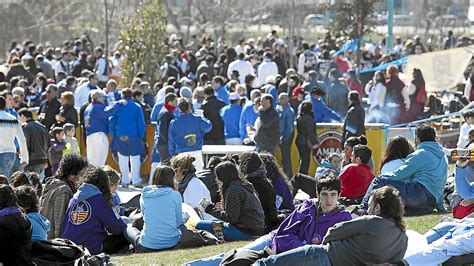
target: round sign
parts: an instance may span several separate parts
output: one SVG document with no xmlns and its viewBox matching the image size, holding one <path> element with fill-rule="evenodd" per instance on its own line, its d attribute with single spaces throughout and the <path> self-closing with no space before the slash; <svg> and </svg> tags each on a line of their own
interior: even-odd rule
<svg viewBox="0 0 474 266">
<path fill-rule="evenodd" d="M 327 155 L 331 153 L 336 153 L 340 154 L 341 150 L 342 134 L 338 132 L 334 131 L 328 131 L 323 133 L 319 136 L 320 142 L 320 146 L 317 150 L 316 155 L 316 160 L 317 160 L 320 165 L 321 161 L 326 158 Z"/>
</svg>

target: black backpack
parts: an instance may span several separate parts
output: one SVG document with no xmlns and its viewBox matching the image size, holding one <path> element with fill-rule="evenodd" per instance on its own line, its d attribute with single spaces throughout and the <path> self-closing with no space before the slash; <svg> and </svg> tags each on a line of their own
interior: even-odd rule
<svg viewBox="0 0 474 266">
<path fill-rule="evenodd" d="M 85 248 L 81 247 L 69 240 L 56 238 L 52 240 L 40 240 L 32 241 L 32 250 L 31 252 L 33 265 L 51 265 L 55 266 L 64 265 L 82 265 L 87 266 L 91 265 L 98 266 L 107 264 L 111 260 L 109 256 L 103 253 L 95 256 L 90 255 L 89 251 Z"/>
</svg>

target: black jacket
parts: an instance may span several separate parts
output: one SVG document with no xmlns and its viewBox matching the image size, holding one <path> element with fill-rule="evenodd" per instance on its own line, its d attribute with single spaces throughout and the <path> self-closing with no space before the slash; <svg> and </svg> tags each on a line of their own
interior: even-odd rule
<svg viewBox="0 0 474 266">
<path fill-rule="evenodd" d="M 72 124 L 76 127 L 78 126 L 78 115 L 76 110 L 73 105 L 65 105 L 60 108 L 60 110 L 59 114 L 66 119 L 64 120 L 66 121 L 59 123 L 61 122 L 57 122 L 56 125 L 58 126 L 62 126 L 67 123 L 71 123 Z"/>
<path fill-rule="evenodd" d="M 159 137 L 157 141 L 157 145 L 163 145 L 167 147 L 168 145 L 168 140 L 169 126 L 174 117 L 174 115 L 173 111 L 169 111 L 164 106 L 160 111 L 158 117 L 158 119 L 157 124 L 158 122 Z M 167 158 L 162 158 L 162 160 L 166 159 Z"/>
<path fill-rule="evenodd" d="M 256 194 L 253 186 L 248 181 L 232 181 L 226 191 L 224 197 L 224 210 L 218 209 L 214 207 L 213 203 L 206 208 L 206 212 L 219 219 L 229 223 L 235 226 L 245 233 L 256 236 L 263 235 L 265 230 L 264 212 L 261 204 Z"/>
<path fill-rule="evenodd" d="M 207 140 L 224 140 L 224 122 L 220 114 L 220 109 L 227 105 L 215 96 L 210 96 L 212 97 L 207 98 L 205 102 L 202 104 L 201 108 L 203 111 L 204 117 L 211 121 L 212 125 L 212 129 L 209 133 L 205 134 L 204 139 Z"/>
<path fill-rule="evenodd" d="M 359 102 L 355 102 L 349 106 L 348 114 L 344 122 L 343 129 L 343 139 L 344 141 L 352 136 L 359 136 L 365 134 L 365 128 L 364 124 L 365 120 L 365 112 L 363 108 Z"/>
<path fill-rule="evenodd" d="M 327 105 L 332 109 L 335 111 L 342 117 L 346 116 L 347 112 L 348 100 L 348 92 L 349 92 L 346 86 L 344 85 L 339 81 L 332 81 L 327 92 Z"/>
<path fill-rule="evenodd" d="M 0 262 L 7 266 L 10 265 L 32 265 L 31 254 L 31 247 L 32 225 L 26 216 L 21 213 L 15 213 L 0 217 Z"/>
<path fill-rule="evenodd" d="M 298 145 L 308 145 L 309 143 L 310 142 L 312 146 L 320 142 L 319 141 L 316 132 L 316 126 L 314 122 L 314 118 L 312 116 L 308 115 L 304 115 L 297 118 L 297 132 L 298 132 L 295 143 Z"/>
<path fill-rule="evenodd" d="M 275 202 L 276 196 L 273 186 L 268 178 L 267 179 L 265 168 L 260 168 L 254 172 L 247 175 L 246 178 L 254 187 L 257 193 L 259 199 L 262 205 L 263 210 L 265 215 L 265 232 L 267 233 L 278 227 L 278 217 L 277 210 Z"/>
<path fill-rule="evenodd" d="M 22 126 L 25 137 L 29 155 L 29 165 L 35 165 L 46 164 L 48 159 L 48 149 L 50 145 L 50 140 L 48 131 L 45 126 L 34 120 L 30 119 L 25 123 Z"/>
<path fill-rule="evenodd" d="M 259 116 L 261 124 L 259 128 L 257 129 L 255 137 L 255 141 L 259 146 L 264 147 L 274 147 L 278 144 L 280 137 L 280 124 L 279 115 L 277 111 L 272 107 L 267 110 L 261 111 L 259 112 Z"/>
<path fill-rule="evenodd" d="M 214 204 L 221 201 L 221 197 L 219 188 L 214 171 L 207 169 L 203 169 L 205 170 L 197 171 L 196 174 L 197 178 L 198 178 L 205 184 L 209 191 L 211 196 L 211 200 Z"/>
<path fill-rule="evenodd" d="M 40 105 L 39 111 L 40 117 L 41 119 L 37 120 L 44 125 L 48 130 L 50 130 L 52 125 L 54 125 L 56 121 L 56 115 L 60 113 L 59 112 L 61 105 L 59 101 L 55 98 L 55 99 L 51 101 L 51 102 L 47 100 L 43 101 Z M 44 118 L 42 118 L 41 117 L 41 116 L 44 112 Z"/>
</svg>

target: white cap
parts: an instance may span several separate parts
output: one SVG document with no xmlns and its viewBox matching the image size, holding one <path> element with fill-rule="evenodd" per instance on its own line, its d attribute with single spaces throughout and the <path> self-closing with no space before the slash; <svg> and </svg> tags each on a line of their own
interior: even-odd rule
<svg viewBox="0 0 474 266">
<path fill-rule="evenodd" d="M 239 100 L 243 98 L 236 92 L 233 92 L 229 94 L 229 99 L 230 101 L 235 100 Z"/>
</svg>

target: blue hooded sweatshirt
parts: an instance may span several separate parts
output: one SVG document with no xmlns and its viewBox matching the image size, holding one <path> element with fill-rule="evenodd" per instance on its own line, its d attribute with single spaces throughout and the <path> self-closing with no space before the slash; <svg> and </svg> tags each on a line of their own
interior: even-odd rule
<svg viewBox="0 0 474 266">
<path fill-rule="evenodd" d="M 31 212 L 26 214 L 32 225 L 32 240 L 47 240 L 47 234 L 49 231 L 51 227 L 49 220 L 38 212 Z"/>
<path fill-rule="evenodd" d="M 121 234 L 126 229 L 126 225 L 118 215 L 116 215 L 111 206 L 109 206 L 99 189 L 91 184 L 83 183 L 70 201 L 67 210 L 63 226 L 62 238 L 68 239 L 87 248 L 93 256 L 102 252 L 102 244 L 109 233 L 116 235 Z"/>
<path fill-rule="evenodd" d="M 432 194 L 438 202 L 442 197 L 446 183 L 448 172 L 448 163 L 442 146 L 434 141 L 426 141 L 419 144 L 416 151 L 409 155 L 402 166 L 400 166 L 397 170 L 383 174 L 382 176 L 392 180 L 403 181 L 413 183 L 420 183 Z"/>
<path fill-rule="evenodd" d="M 462 168 L 456 167 L 455 177 L 455 181 L 456 189 L 459 194 L 460 197 L 464 199 L 470 199 L 474 198 L 474 183 L 470 183 L 468 180 L 468 170 L 470 170 L 466 167 Z"/>
<path fill-rule="evenodd" d="M 312 96 L 310 98 L 313 106 L 314 116 L 315 123 L 330 123 L 335 121 L 340 123 L 341 119 L 340 115 L 326 105 L 323 99 L 321 98 L 318 99 Z"/>
<path fill-rule="evenodd" d="M 242 113 L 240 117 L 239 133 L 242 140 L 248 137 L 246 126 L 249 125 L 254 126 L 255 122 L 259 115 L 259 113 L 254 111 L 254 106 L 253 102 L 249 101 L 243 108 Z"/>
<path fill-rule="evenodd" d="M 118 112 L 114 115 L 110 121 L 110 131 L 113 136 L 118 137 L 127 136 L 130 138 L 138 138 L 142 139 L 145 135 L 145 122 L 142 109 L 138 104 L 134 102 L 130 99 L 126 99 L 127 104 L 121 107 Z"/>
<path fill-rule="evenodd" d="M 176 246 L 180 240 L 181 234 L 180 230 L 178 228 L 182 223 L 182 198 L 179 192 L 167 187 L 153 185 L 143 188 L 140 200 L 140 206 L 143 213 L 144 225 L 141 235 L 138 242 L 141 246 L 151 249 L 161 249 L 170 248 Z"/>
<path fill-rule="evenodd" d="M 280 120 L 280 140 L 282 141 L 286 141 L 291 137 L 292 137 L 294 132 L 295 126 L 295 115 L 293 110 L 289 104 L 287 106 L 283 107 L 280 105 L 277 106 L 277 110 L 279 114 Z"/>
<path fill-rule="evenodd" d="M 240 138 L 239 129 L 239 120 L 242 113 L 242 108 L 240 105 L 236 104 L 231 104 L 224 107 L 220 110 L 220 114 L 224 122 L 224 133 L 225 139 L 234 138 Z"/>
<path fill-rule="evenodd" d="M 212 128 L 212 123 L 208 120 L 199 116 L 195 115 L 191 113 L 183 113 L 179 116 L 171 121 L 169 128 L 168 139 L 168 144 L 169 154 L 172 156 L 183 152 L 196 151 L 201 149 L 203 145 L 204 135 L 209 132 Z"/>
</svg>

